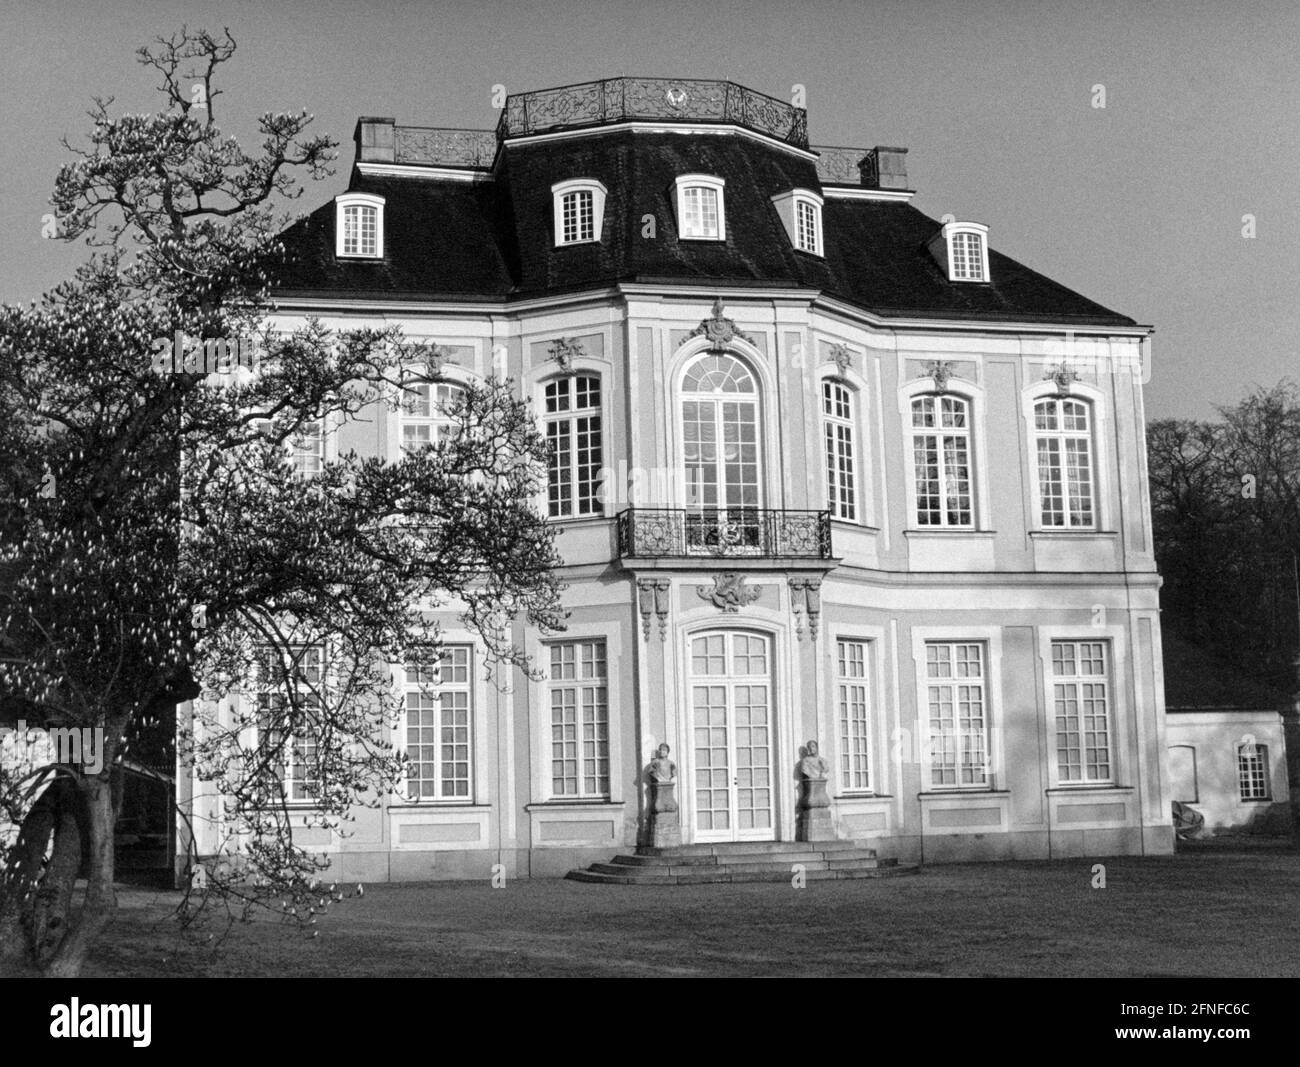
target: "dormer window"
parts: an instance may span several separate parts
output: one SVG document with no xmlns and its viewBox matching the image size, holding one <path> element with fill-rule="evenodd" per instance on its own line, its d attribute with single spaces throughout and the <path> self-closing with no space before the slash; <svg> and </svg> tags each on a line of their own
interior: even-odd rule
<svg viewBox="0 0 1300 1067">
<path fill-rule="evenodd" d="M 336 198 L 336 253 L 337 257 L 382 259 L 384 252 L 384 197 L 362 193 L 347 193 Z"/>
<path fill-rule="evenodd" d="M 988 282 L 990 278 L 988 262 L 987 240 L 988 226 L 976 223 L 949 222 L 943 225 L 938 233 L 929 241 L 929 250 L 950 281 L 955 282 Z"/>
<path fill-rule="evenodd" d="M 577 244 L 599 242 L 601 237 L 605 202 L 607 191 L 603 184 L 592 179 L 573 179 L 552 185 L 555 243 L 556 247 Z"/>
<path fill-rule="evenodd" d="M 676 181 L 677 214 L 679 239 L 725 241 L 724 180 L 713 176 L 694 174 L 679 177 Z"/>
<path fill-rule="evenodd" d="M 818 256 L 823 255 L 822 224 L 823 197 L 809 190 L 797 189 L 771 197 L 794 248 Z"/>
</svg>

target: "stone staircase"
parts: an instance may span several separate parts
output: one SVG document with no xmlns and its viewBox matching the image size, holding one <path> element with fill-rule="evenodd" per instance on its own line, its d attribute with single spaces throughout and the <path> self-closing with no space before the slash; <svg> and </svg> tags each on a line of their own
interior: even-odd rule
<svg viewBox="0 0 1300 1067">
<path fill-rule="evenodd" d="M 899 864 L 895 859 L 879 859 L 874 851 L 852 841 L 778 842 L 746 842 L 688 845 L 669 848 L 637 847 L 635 854 L 615 856 L 609 863 L 596 863 L 585 869 L 569 871 L 567 879 L 594 883 L 657 885 L 789 881 L 795 877 L 794 865 L 802 865 L 806 880 L 879 878 L 916 872 L 915 864 Z"/>
</svg>

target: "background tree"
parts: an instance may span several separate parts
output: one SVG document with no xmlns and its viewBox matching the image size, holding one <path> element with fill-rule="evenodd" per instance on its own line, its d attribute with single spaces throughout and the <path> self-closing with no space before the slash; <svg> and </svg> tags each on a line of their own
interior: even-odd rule
<svg viewBox="0 0 1300 1067">
<path fill-rule="evenodd" d="M 494 664 L 527 666 L 511 638 L 517 619 L 549 629 L 561 625 L 551 529 L 529 503 L 540 489 L 546 445 L 508 382 L 468 386 L 450 412 L 457 431 L 394 462 L 344 453 L 310 473 L 294 467 L 290 452 L 317 426 L 339 427 L 408 402 L 412 385 L 440 378 L 435 353 L 388 330 L 335 334 L 314 321 L 289 334 L 266 327 L 267 293 L 281 255 L 282 201 L 302 193 L 292 175 L 326 176 L 336 141 L 306 135 L 307 115 L 262 115 L 260 152 L 249 156 L 215 126 L 216 71 L 235 51 L 232 38 L 184 31 L 138 57 L 160 74 L 169 109 L 152 116 L 114 116 L 96 100 L 90 144 L 59 173 L 53 198 L 64 236 L 106 245 L 67 283 L 30 308 L 0 308 L 0 715 L 104 732 L 104 770 L 69 764 L 44 767 L 0 883 L 0 961 L 57 975 L 74 975 L 113 914 L 113 837 L 123 761 L 142 732 L 174 725 L 176 704 L 202 696 L 178 737 L 182 759 L 205 784 L 237 859 L 207 871 L 181 909 L 188 920 L 217 900 L 241 914 L 266 904 L 309 926 L 330 897 L 318 887 L 321 861 L 293 844 L 286 804 L 304 789 L 321 824 L 340 828 L 352 806 L 375 802 L 399 782 L 404 761 L 390 741 L 402 710 L 388 668 L 410 662 L 433 674 L 441 643 L 431 609 L 451 604 L 478 631 Z M 179 332 L 195 338 L 256 338 L 261 358 L 256 373 L 157 373 L 154 341 Z M 244 692 L 238 712 L 218 699 Z M 73 893 L 80 868 L 87 878 L 84 894 Z"/>
<path fill-rule="evenodd" d="M 1296 554 L 1300 549 L 1300 389 L 1288 380 L 1270 389 L 1261 389 L 1234 406 L 1221 408 L 1219 421 L 1164 420 L 1152 423 L 1147 432 L 1157 562 L 1165 584 L 1162 593 L 1162 624 L 1175 638 L 1198 646 L 1239 671 L 1256 688 L 1238 699 L 1277 702 L 1291 692 L 1294 676 L 1292 662 L 1300 643 L 1297 620 Z"/>
</svg>

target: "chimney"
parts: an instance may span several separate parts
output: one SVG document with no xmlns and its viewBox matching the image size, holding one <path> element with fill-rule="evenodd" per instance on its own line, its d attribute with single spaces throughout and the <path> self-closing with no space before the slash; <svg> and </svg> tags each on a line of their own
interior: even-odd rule
<svg viewBox="0 0 1300 1067">
<path fill-rule="evenodd" d="M 870 150 L 860 163 L 861 182 L 864 187 L 880 189 L 903 190 L 909 189 L 906 167 L 906 148 L 877 146 Z"/>
<path fill-rule="evenodd" d="M 354 135 L 357 162 L 395 162 L 395 119 L 390 117 L 362 117 L 358 119 Z"/>
</svg>

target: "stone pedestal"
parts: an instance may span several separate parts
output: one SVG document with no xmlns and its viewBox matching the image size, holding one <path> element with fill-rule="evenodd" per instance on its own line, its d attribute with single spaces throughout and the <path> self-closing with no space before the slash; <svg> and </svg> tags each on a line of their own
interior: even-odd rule
<svg viewBox="0 0 1300 1067">
<path fill-rule="evenodd" d="M 652 779 L 649 783 L 649 844 L 653 847 L 675 847 L 681 845 L 681 836 L 679 812 L 675 796 L 676 781 L 657 781 Z"/>
<path fill-rule="evenodd" d="M 830 799 L 826 790 L 826 779 L 804 779 L 800 780 L 797 806 L 796 839 L 801 842 L 836 840 L 830 810 Z"/>
</svg>

